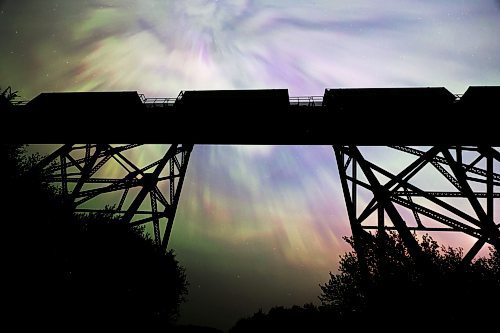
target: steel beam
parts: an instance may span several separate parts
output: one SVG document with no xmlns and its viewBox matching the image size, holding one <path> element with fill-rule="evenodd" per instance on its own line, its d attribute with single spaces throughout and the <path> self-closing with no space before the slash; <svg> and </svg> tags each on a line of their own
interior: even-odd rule
<svg viewBox="0 0 500 333">
<path fill-rule="evenodd" d="M 142 145 L 134 144 L 113 146 L 108 144 L 88 144 L 84 145 L 66 144 L 50 154 L 31 170 L 32 173 L 38 173 L 46 183 L 59 184 L 64 200 L 71 204 L 75 212 L 80 213 L 105 212 L 113 214 L 124 223 L 128 223 L 132 225 L 142 225 L 151 223 L 154 240 L 160 246 L 167 248 L 173 222 L 193 145 L 173 144 L 153 162 L 146 166 L 140 167 L 123 154 L 134 149 L 143 149 Z M 99 198 L 105 196 L 113 196 L 116 203 L 111 207 L 103 207 L 99 202 Z M 121 178 L 101 176 L 107 172 L 111 175 L 118 171 L 122 174 Z M 166 229 L 162 233 L 160 228 L 162 218 Z M 139 188 L 138 192 L 131 194 L 133 188 Z M 168 191 L 168 196 L 164 195 L 163 191 Z"/>
<path fill-rule="evenodd" d="M 361 215 L 353 217 L 348 208 L 349 220 L 356 222 L 353 234 L 360 228 L 367 231 L 376 230 L 380 233 L 387 230 L 397 230 L 411 254 L 420 257 L 419 247 L 412 232 L 459 232 L 476 238 L 476 242 L 463 258 L 463 265 L 469 264 L 487 242 L 499 249 L 500 235 L 499 224 L 494 221 L 495 200 L 500 199 L 500 193 L 495 191 L 500 175 L 494 171 L 499 168 L 500 156 L 497 150 L 490 146 L 432 146 L 427 151 L 403 146 L 389 146 L 387 150 L 396 150 L 404 154 L 410 154 L 419 157 L 398 174 L 393 174 L 386 170 L 384 165 L 367 160 L 357 146 L 333 146 L 336 158 L 349 161 L 339 163 L 339 172 L 343 188 L 355 188 L 359 186 L 373 193 L 373 199 L 361 209 Z M 414 182 L 414 176 L 420 173 L 425 166 L 431 166 L 441 174 L 446 181 L 459 191 L 429 191 Z M 362 181 L 354 174 L 349 176 L 345 171 L 349 164 L 353 165 L 357 163 L 367 181 Z M 413 222 L 404 219 L 396 207 L 406 208 L 413 217 Z M 448 203 L 445 198 L 465 198 L 464 206 Z M 486 184 L 486 191 L 478 191 L 473 189 L 472 183 Z M 367 223 L 367 220 L 377 211 L 377 225 Z M 465 163 L 464 151 L 471 155 L 473 161 Z M 389 179 L 383 184 L 375 174 L 383 175 Z M 486 198 L 485 209 L 479 202 L 478 198 Z M 416 203 L 411 197 L 420 197 L 424 202 Z M 352 197 L 347 205 L 360 201 Z M 384 221 L 384 211 L 388 214 L 389 221 Z M 451 151 L 456 151 L 455 158 L 451 155 Z M 420 215 L 429 218 L 422 221 Z M 468 211 L 473 211 L 475 216 L 469 214 Z M 429 225 L 430 219 L 434 224 Z M 479 166 L 486 164 L 484 168 Z M 353 196 L 357 193 L 352 191 Z"/>
</svg>

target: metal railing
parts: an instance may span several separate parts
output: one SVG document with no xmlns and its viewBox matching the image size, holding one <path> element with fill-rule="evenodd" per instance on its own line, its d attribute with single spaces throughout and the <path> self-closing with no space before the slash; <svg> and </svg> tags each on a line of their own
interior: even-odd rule
<svg viewBox="0 0 500 333">
<path fill-rule="evenodd" d="M 177 98 L 165 97 L 147 97 L 146 98 L 144 94 L 139 94 L 139 96 L 141 100 L 145 105 L 147 107 L 153 108 L 153 107 L 157 108 L 158 107 L 164 108 L 169 107 L 173 107 Z"/>
<path fill-rule="evenodd" d="M 155 108 L 162 108 L 173 107 L 176 101 L 182 98 L 183 92 L 181 92 L 178 97 L 147 97 L 143 94 L 138 94 L 142 102 L 146 107 Z M 323 96 L 299 96 L 297 97 L 289 97 L 289 106 L 295 106 L 319 107 L 323 106 Z M 12 105 L 17 106 L 22 106 L 26 105 L 30 101 L 24 100 L 13 100 L 15 101 L 10 101 Z M 459 102 L 464 94 L 454 94 L 455 98 L 455 102 Z"/>
<path fill-rule="evenodd" d="M 289 97 L 289 105 L 292 106 L 300 106 L 317 107 L 321 107 L 323 104 L 323 96 L 300 96 L 298 97 Z"/>
<path fill-rule="evenodd" d="M 146 107 L 173 107 L 176 101 L 182 98 L 183 92 L 181 92 L 178 97 L 147 97 L 143 94 L 139 94 L 140 99 L 144 103 Z M 323 96 L 299 96 L 297 97 L 289 97 L 289 105 L 293 106 L 321 107 L 323 104 Z"/>
<path fill-rule="evenodd" d="M 26 100 L 14 100 L 9 102 L 14 106 L 24 106 L 30 101 Z"/>
</svg>

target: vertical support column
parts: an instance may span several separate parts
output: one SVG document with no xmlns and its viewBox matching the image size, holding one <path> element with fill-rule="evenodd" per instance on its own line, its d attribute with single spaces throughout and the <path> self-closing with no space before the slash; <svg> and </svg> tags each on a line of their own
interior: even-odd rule
<svg viewBox="0 0 500 333">
<path fill-rule="evenodd" d="M 352 186 L 352 202 L 354 214 L 354 216 L 357 216 L 357 182 L 356 184 L 357 178 L 357 163 L 356 159 L 352 159 L 352 179 L 353 177 Z"/>
<path fill-rule="evenodd" d="M 67 176 L 67 172 L 66 157 L 62 154 L 60 155 L 61 173 L 61 182 L 63 199 L 66 199 L 68 196 L 68 191 Z"/>
<path fill-rule="evenodd" d="M 361 170 L 367 179 L 373 193 L 375 199 L 380 208 L 383 208 L 393 223 L 409 252 L 419 266 L 422 267 L 423 271 L 431 273 L 433 270 L 432 266 L 428 259 L 424 255 L 420 247 L 420 246 L 411 233 L 405 222 L 399 213 L 391 200 L 390 194 L 389 190 L 382 186 L 371 168 L 369 163 L 365 160 L 358 148 L 355 146 L 349 146 L 346 150 L 348 151 L 351 158 L 356 159 Z M 355 228 L 362 230 L 361 224 L 356 223 Z M 341 175 L 341 180 L 346 177 Z"/>
<path fill-rule="evenodd" d="M 162 247 L 166 250 L 172 229 L 174 220 L 176 213 L 178 204 L 186 173 L 189 160 L 193 147 L 193 145 L 186 145 L 186 148 L 182 155 L 181 167 L 179 171 L 180 175 L 175 193 L 173 194 L 171 214 L 168 217 L 167 224 L 165 232 L 162 243 Z M 173 191 L 171 187 L 171 198 Z M 173 181 L 172 179 L 171 186 L 172 186 Z"/>
<path fill-rule="evenodd" d="M 490 223 L 492 237 L 498 237 L 498 229 L 494 223 L 494 198 L 493 191 L 494 193 L 493 170 L 493 155 L 490 148 L 486 149 L 482 149 L 482 154 L 486 159 L 486 214 L 483 218 L 482 222 L 487 225 L 482 228 L 487 228 Z M 462 267 L 464 267 L 471 262 L 481 249 L 485 245 L 487 241 L 487 235 L 482 238 L 477 240 L 471 249 L 467 252 L 462 261 Z M 498 250 L 500 250 L 498 244 L 499 242 L 497 238 L 496 244 L 494 240 L 494 243 Z"/>
<path fill-rule="evenodd" d="M 84 165 L 79 179 L 75 187 L 72 192 L 71 197 L 72 203 L 76 197 L 83 187 L 83 186 L 88 180 L 91 176 L 92 170 L 100 155 L 104 150 L 109 149 L 109 147 L 105 147 L 102 145 L 96 145 L 95 149 L 94 154 L 90 154 L 91 145 L 87 143 L 86 148 L 85 156 Z"/>
<path fill-rule="evenodd" d="M 367 241 L 366 236 L 363 241 L 363 233 L 367 233 L 361 228 L 361 226 L 357 220 L 356 214 L 355 187 L 356 165 L 353 158 L 351 161 L 353 173 L 353 193 L 351 194 L 349 190 L 347 173 L 346 172 L 345 156 L 341 146 L 333 146 L 336 158 L 338 168 L 345 201 L 354 242 L 354 250 L 356 251 L 360 268 L 361 277 L 363 285 L 367 285 L 369 279 L 368 266 L 366 260 L 366 254 L 364 241 Z"/>
<path fill-rule="evenodd" d="M 462 147 L 460 146 L 456 146 L 456 152 L 457 162 L 459 165 L 463 165 L 462 152 Z"/>
<path fill-rule="evenodd" d="M 441 151 L 444 157 L 447 161 L 461 187 L 461 191 L 468 200 L 471 206 L 481 222 L 481 229 L 487 232 L 482 238 L 478 239 L 474 245 L 464 257 L 462 261 L 462 266 L 464 266 L 471 262 L 487 241 L 488 237 L 494 238 L 498 234 L 498 230 L 495 225 L 493 219 L 493 162 L 491 154 L 488 150 L 487 154 L 482 153 L 486 157 L 487 165 L 486 177 L 487 193 L 487 211 L 485 212 L 474 192 L 467 181 L 467 176 L 462 164 L 460 164 L 453 159 L 448 149 L 444 147 Z"/>
<path fill-rule="evenodd" d="M 489 219 L 494 220 L 494 201 L 493 192 L 494 188 L 493 177 L 493 157 L 490 153 L 486 157 L 487 166 L 486 168 L 487 178 L 486 176 L 487 186 L 487 191 L 486 189 L 487 195 L 487 215 Z"/>
<path fill-rule="evenodd" d="M 377 210 L 378 216 L 377 223 L 378 221 L 378 235 L 381 236 L 385 231 L 384 211 L 383 207 L 379 205 Z"/>
<path fill-rule="evenodd" d="M 151 207 L 152 211 L 153 225 L 155 241 L 156 245 L 161 245 L 161 238 L 160 229 L 157 206 L 157 201 L 156 194 L 154 190 L 150 190 L 150 195 Z"/>
</svg>

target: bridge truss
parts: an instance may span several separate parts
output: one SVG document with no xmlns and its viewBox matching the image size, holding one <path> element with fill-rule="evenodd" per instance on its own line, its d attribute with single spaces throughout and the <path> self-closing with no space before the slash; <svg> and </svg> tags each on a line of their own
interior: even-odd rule
<svg viewBox="0 0 500 333">
<path fill-rule="evenodd" d="M 468 250 L 463 259 L 464 264 L 470 262 L 487 242 L 500 250 L 500 237 L 499 224 L 495 222 L 495 203 L 500 197 L 500 177 L 499 171 L 500 153 L 491 146 L 434 146 L 427 149 L 418 149 L 405 146 L 388 146 L 391 150 L 401 152 L 407 164 L 397 172 L 391 171 L 382 163 L 373 161 L 356 146 L 333 146 L 336 158 L 349 220 L 355 241 L 371 230 L 382 232 L 396 229 L 412 256 L 421 257 L 420 249 L 415 238 L 417 232 L 456 232 L 468 235 L 475 239 L 474 245 Z M 446 189 L 435 189 L 442 186 Z"/>
<path fill-rule="evenodd" d="M 152 156 L 146 156 L 140 144 L 119 145 L 101 144 L 65 144 L 41 161 L 37 167 L 45 182 L 59 185 L 62 195 L 68 203 L 73 206 L 74 211 L 82 213 L 105 212 L 115 215 L 123 222 L 135 226 L 144 226 L 152 232 L 156 244 L 166 249 L 172 228 L 190 155 L 193 145 L 174 144 L 170 145 L 155 145 L 158 151 Z M 143 163 L 139 164 L 141 158 Z"/>
<path fill-rule="evenodd" d="M 495 222 L 495 203 L 500 197 L 500 152 L 491 146 L 433 146 L 422 149 L 405 146 L 378 147 L 390 152 L 397 152 L 402 159 L 397 162 L 404 167 L 394 171 L 359 147 L 335 145 L 334 150 L 349 220 L 355 241 L 364 234 L 394 230 L 399 233 L 412 256 L 420 257 L 420 248 L 417 241 L 417 232 L 454 232 L 466 234 L 475 239 L 474 245 L 465 253 L 463 263 L 470 262 L 487 243 L 500 249 L 500 238 L 499 223 Z M 37 167 L 44 175 L 46 182 L 60 185 L 61 191 L 76 212 L 86 213 L 100 211 L 116 214 L 124 223 L 135 225 L 148 225 L 158 246 L 167 247 L 193 145 L 174 144 L 169 146 L 156 145 L 158 154 L 141 165 L 132 158 L 145 155 L 140 144 L 120 145 L 98 144 L 65 144 L 46 158 Z M 426 186 L 426 180 L 432 184 Z"/>
</svg>

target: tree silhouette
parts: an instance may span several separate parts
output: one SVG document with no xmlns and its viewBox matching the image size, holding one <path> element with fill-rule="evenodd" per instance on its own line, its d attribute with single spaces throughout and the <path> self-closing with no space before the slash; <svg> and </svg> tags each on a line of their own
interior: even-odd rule
<svg viewBox="0 0 500 333">
<path fill-rule="evenodd" d="M 420 245 L 424 253 L 431 261 L 436 269 L 431 272 L 418 269 L 397 233 L 382 234 L 370 241 L 365 239 L 366 261 L 368 265 L 368 281 L 362 279 L 358 258 L 354 251 L 341 255 L 338 274 L 330 274 L 330 280 L 320 287 L 322 292 L 319 298 L 324 308 L 339 314 L 343 321 L 350 322 L 357 326 L 363 326 L 369 322 L 372 327 L 384 327 L 388 318 L 395 324 L 404 325 L 417 319 L 424 324 L 432 323 L 434 328 L 460 328 L 470 324 L 487 326 L 493 323 L 494 314 L 498 310 L 498 306 L 488 307 L 475 306 L 487 302 L 491 298 L 496 300 L 500 296 L 499 253 L 492 248 L 489 256 L 477 260 L 467 267 L 461 267 L 462 249 L 441 246 L 427 234 L 422 237 Z M 353 247 L 353 237 L 344 239 Z"/>
<path fill-rule="evenodd" d="M 7 317 L 18 330 L 37 328 L 72 330 L 84 328 L 95 330 L 106 328 L 115 330 L 137 328 L 144 330 L 171 327 L 179 314 L 179 306 L 187 294 L 187 283 L 183 268 L 177 262 L 173 253 L 160 250 L 141 228 L 132 228 L 119 223 L 112 215 L 96 214 L 83 216 L 75 215 L 58 194 L 56 189 L 42 183 L 38 175 L 28 173 L 37 157 L 29 158 L 24 155 L 25 147 L 18 145 L 0 145 L 0 158 L 4 177 L 3 188 L 4 192 L 0 204 L 2 215 L 2 243 L 5 247 L 2 271 L 5 279 L 2 286 L 3 302 L 8 305 Z"/>
<path fill-rule="evenodd" d="M 77 223 L 72 241 L 67 250 L 71 255 L 71 261 L 66 268 L 67 280 L 72 296 L 66 297 L 65 302 L 72 303 L 73 307 L 67 315 L 74 322 L 88 321 L 88 316 L 100 323 L 107 322 L 115 326 L 130 327 L 139 323 L 153 327 L 167 326 L 177 319 L 180 304 L 187 292 L 184 270 L 180 268 L 172 252 L 166 252 L 155 246 L 151 237 L 145 237 L 142 229 L 127 227 L 103 213 L 82 217 Z"/>
<path fill-rule="evenodd" d="M 9 101 L 13 101 L 19 97 L 18 92 L 19 91 L 12 91 L 12 89 L 9 85 L 7 88 L 3 89 L 0 86 L 0 96 L 1 96 L 7 100 Z"/>
<path fill-rule="evenodd" d="M 261 309 L 251 317 L 238 320 L 234 327 L 230 329 L 229 333 L 272 332 L 316 332 L 321 330 L 332 319 L 311 303 L 301 306 L 295 305 L 289 308 L 279 306 L 271 308 L 267 314 L 263 313 Z"/>
<path fill-rule="evenodd" d="M 5 89 L 4 89 L 0 87 L 0 112 L 9 111 L 12 107 L 13 102 L 19 97 L 17 90 L 13 92 L 10 86 Z"/>
<path fill-rule="evenodd" d="M 464 327 L 471 327 L 475 329 L 498 327 L 496 317 L 498 310 L 496 303 L 500 294 L 500 259 L 498 251 L 492 249 L 488 257 L 478 259 L 466 268 L 461 266 L 462 250 L 450 247 L 442 247 L 427 234 L 422 237 L 420 243 L 421 248 L 434 267 L 431 271 L 423 271 L 417 266 L 397 233 L 391 233 L 362 238 L 368 267 L 368 280 L 362 277 L 357 255 L 354 251 L 343 254 L 340 258 L 339 272 L 335 274 L 331 273 L 329 281 L 321 286 L 321 306 L 317 307 L 312 304 L 287 308 L 277 306 L 265 313 L 260 310 L 251 317 L 240 319 L 229 332 L 234 333 L 271 331 L 284 332 L 361 331 L 365 330 L 390 332 L 415 331 L 437 332 L 455 330 L 462 331 Z M 353 239 L 345 237 L 346 241 L 353 247 Z"/>
</svg>

